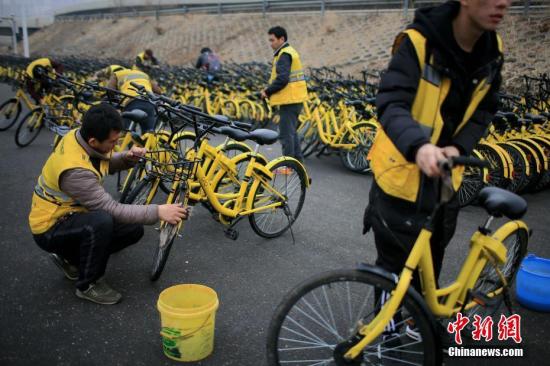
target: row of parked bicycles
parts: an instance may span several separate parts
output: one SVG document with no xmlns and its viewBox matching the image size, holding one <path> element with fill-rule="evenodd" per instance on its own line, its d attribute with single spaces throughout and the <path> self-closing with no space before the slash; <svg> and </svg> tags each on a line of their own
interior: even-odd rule
<svg viewBox="0 0 550 366">
<path fill-rule="evenodd" d="M 121 202 L 129 204 L 149 204 L 155 202 L 178 203 L 191 206 L 200 204 L 211 212 L 213 218 L 223 229 L 227 237 L 236 240 L 239 233 L 235 227 L 245 217 L 255 232 L 264 238 L 275 238 L 290 230 L 300 214 L 310 182 L 307 172 L 301 163 L 288 156 L 269 160 L 260 151 L 261 146 L 276 143 L 279 134 L 271 129 L 255 128 L 248 122 L 236 121 L 225 116 L 208 114 L 191 104 L 185 104 L 180 100 L 147 92 L 140 85 L 134 84 L 138 98 L 154 105 L 157 113 L 157 123 L 154 131 L 139 133 L 139 122 L 147 116 L 145 112 L 137 110 L 123 112 L 122 117 L 131 121 L 114 151 L 124 151 L 133 146 L 145 147 L 148 152 L 134 167 L 118 178 Z M 5 129 L 16 123 L 16 142 L 21 146 L 27 146 L 37 137 L 44 126 L 55 132 L 53 146 L 71 129 L 79 126 L 83 113 L 95 103 L 107 102 L 119 107 L 122 100 L 132 97 L 83 78 L 74 78 L 67 73 L 55 76 L 55 88 L 45 97 L 43 105 L 35 106 L 18 83 L 15 97 L 0 106 L 0 125 Z M 176 226 L 162 221 L 159 227 L 159 243 L 156 248 L 150 278 L 155 281 L 162 273 L 175 238 L 183 232 L 184 221 Z M 225 136 L 224 142 L 216 146 L 209 139 L 212 135 Z M 17 119 L 25 105 L 30 110 L 26 115 Z"/>
<path fill-rule="evenodd" d="M 470 167 L 466 170 L 464 182 L 459 192 L 459 200 L 462 206 L 476 202 L 479 191 L 486 186 L 496 186 L 516 192 L 533 192 L 546 188 L 550 182 L 548 125 L 549 75 L 534 77 L 525 76 L 523 86 L 517 91 L 519 96 L 503 95 L 501 109 L 495 117 L 486 137 L 475 148 L 471 155 L 491 162 L 487 168 Z M 355 172 L 366 173 L 370 171 L 368 154 L 378 128 L 374 100 L 380 74 L 364 71 L 362 80 L 347 79 L 332 68 L 309 69 L 308 76 L 309 101 L 305 102 L 298 129 L 304 157 L 337 154 L 344 167 Z M 230 64 L 212 81 L 206 80 L 203 72 L 192 68 L 169 66 L 151 70 L 152 75 L 170 98 L 184 104 L 196 107 L 209 115 L 223 115 L 233 120 L 246 121 L 255 129 L 279 122 L 269 105 L 259 97 L 258 91 L 264 86 L 270 71 L 269 65 L 258 63 Z M 28 129 L 23 126 L 32 125 L 44 126 L 61 136 L 79 118 L 86 104 L 83 99 L 102 99 L 106 92 L 98 89 L 80 92 L 61 78 L 61 92 L 48 94 L 41 108 L 34 106 L 21 87 L 23 80 L 18 72 L 26 66 L 22 59 L 10 58 L 0 68 L 0 79 L 11 82 L 16 88 L 15 97 L 0 105 L 0 130 L 5 130 L 18 121 L 15 136 L 18 146 L 26 146 L 34 140 L 41 129 Z M 66 76 L 76 83 L 87 83 L 93 72 L 111 63 L 123 63 L 118 60 L 85 60 L 70 58 L 61 60 L 66 67 Z M 31 111 L 19 118 L 23 104 Z"/>
</svg>

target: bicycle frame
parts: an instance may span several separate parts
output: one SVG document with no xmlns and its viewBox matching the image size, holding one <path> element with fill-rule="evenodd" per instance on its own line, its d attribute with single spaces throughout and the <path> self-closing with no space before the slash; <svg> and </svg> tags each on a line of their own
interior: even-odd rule
<svg viewBox="0 0 550 366">
<path fill-rule="evenodd" d="M 346 358 L 353 359 L 359 355 L 362 350 L 382 333 L 385 327 L 391 320 L 405 297 L 413 276 L 414 271 L 418 268 L 422 287 L 422 293 L 428 306 L 434 315 L 438 317 L 450 317 L 463 309 L 467 310 L 478 304 L 473 300 L 464 305 L 469 290 L 473 287 L 487 262 L 492 260 L 502 263 L 506 260 L 507 248 L 502 244 L 502 240 L 517 229 L 521 228 L 528 230 L 527 226 L 523 221 L 516 220 L 508 222 L 499 228 L 493 235 L 489 236 L 477 231 L 471 236 L 470 251 L 456 280 L 446 287 L 437 289 L 430 244 L 432 232 L 425 227 L 421 231 L 406 262 L 403 270 L 400 275 L 396 287 L 392 292 L 390 299 L 383 305 L 380 311 L 372 321 L 359 329 L 359 333 L 363 338 L 345 354 Z M 495 296 L 501 291 L 495 291 L 489 296 Z"/>
</svg>

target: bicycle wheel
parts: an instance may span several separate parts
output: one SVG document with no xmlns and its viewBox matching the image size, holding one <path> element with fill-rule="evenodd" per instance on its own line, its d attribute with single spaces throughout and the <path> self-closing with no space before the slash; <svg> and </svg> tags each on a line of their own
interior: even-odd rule
<svg viewBox="0 0 550 366">
<path fill-rule="evenodd" d="M 483 179 L 483 169 L 478 167 L 466 166 L 464 171 L 462 184 L 457 192 L 458 199 L 460 207 L 464 207 L 470 204 L 475 201 L 479 192 L 483 187 L 485 185 Z M 482 159 L 482 155 L 474 149 L 471 155 Z"/>
<path fill-rule="evenodd" d="M 487 181 L 489 185 L 494 186 L 501 188 L 505 188 L 509 186 L 510 180 L 506 176 L 504 172 L 507 162 L 503 160 L 499 154 L 492 145 L 486 144 L 478 144 L 475 149 L 480 152 L 484 160 L 486 160 L 489 164 L 488 172 Z"/>
<path fill-rule="evenodd" d="M 546 139 L 542 137 L 531 137 L 530 140 L 534 141 L 541 146 L 544 152 L 543 160 L 545 156 L 550 162 L 550 140 Z M 539 191 L 547 187 L 550 183 L 550 169 L 545 169 L 542 174 L 541 178 L 534 188 L 535 191 Z"/>
<path fill-rule="evenodd" d="M 544 152 L 543 147 L 536 142 L 529 139 L 525 138 L 520 140 L 512 140 L 513 143 L 521 148 L 524 152 L 527 157 L 530 167 L 531 172 L 529 181 L 524 190 L 527 192 L 533 192 L 544 174 Z"/>
<path fill-rule="evenodd" d="M 157 281 L 165 267 L 172 246 L 179 228 L 180 224 L 173 225 L 162 221 L 159 230 L 159 243 L 155 250 L 154 259 L 150 277 L 150 281 Z M 182 186 L 180 185 L 176 188 L 172 199 L 170 203 L 175 204 L 182 203 Z"/>
<path fill-rule="evenodd" d="M 144 179 L 140 180 L 133 190 L 129 193 L 124 203 L 129 204 L 141 205 L 150 204 L 156 192 L 152 193 L 151 191 L 158 188 L 158 185 L 155 187 L 156 180 L 151 177 L 145 177 Z"/>
<path fill-rule="evenodd" d="M 385 332 L 365 348 L 354 361 L 346 361 L 343 356 L 357 341 L 358 331 L 361 326 L 369 324 L 381 308 L 381 299 L 388 297 L 374 294 L 389 294 L 396 287 L 394 282 L 380 275 L 356 270 L 338 270 L 315 276 L 299 285 L 285 296 L 273 315 L 268 331 L 267 348 L 268 365 L 371 365 L 433 365 L 441 363 L 441 350 L 435 336 L 434 326 L 424 312 L 418 300 L 407 294 L 393 320 L 391 332 Z M 414 324 L 420 334 L 419 340 L 414 340 L 405 334 L 408 324 Z"/>
<path fill-rule="evenodd" d="M 527 166 L 528 162 L 524 158 L 520 149 L 520 148 L 510 143 L 499 143 L 498 145 L 504 149 L 508 153 L 512 160 L 513 164 L 513 169 L 512 179 L 509 186 L 506 188 L 509 190 L 516 193 L 521 191 L 527 185 L 529 181 L 529 177 L 527 174 Z"/>
<path fill-rule="evenodd" d="M 23 118 L 19 123 L 15 135 L 15 140 L 16 144 L 20 147 L 25 147 L 34 141 L 40 132 L 43 125 L 44 114 L 43 109 L 39 108 L 29 112 L 27 115 L 26 114 Z"/>
<path fill-rule="evenodd" d="M 136 188 L 145 169 L 145 164 L 138 164 L 129 170 L 123 185 L 119 202 L 122 203 L 127 203 L 128 195 Z"/>
<path fill-rule="evenodd" d="M 0 105 L 0 131 L 4 131 L 8 129 L 15 124 L 21 112 L 21 106 L 15 98 L 12 98 Z"/>
<path fill-rule="evenodd" d="M 507 254 L 505 262 L 497 267 L 511 288 L 515 276 L 524 257 L 526 255 L 528 242 L 528 232 L 524 229 L 519 227 L 507 235 L 503 238 L 497 237 L 498 231 L 493 237 L 503 243 L 507 249 Z M 502 280 L 494 266 L 488 262 L 481 273 L 472 290 L 490 297 L 496 295 L 496 292 L 501 290 L 503 286 Z M 465 311 L 465 315 L 473 319 L 473 316 L 477 314 L 483 318 L 486 316 L 500 315 L 496 313 L 500 308 L 502 303 L 499 302 L 494 305 L 487 305 L 485 306 L 477 305 Z M 497 318 L 495 322 L 499 322 Z"/>
<path fill-rule="evenodd" d="M 282 160 L 270 167 L 270 171 L 274 174 L 267 188 L 263 182 L 250 192 L 254 199 L 253 208 L 257 208 L 280 202 L 283 204 L 277 207 L 260 211 L 250 215 L 249 220 L 253 230 L 262 237 L 271 238 L 277 237 L 283 234 L 297 219 L 301 211 L 305 199 L 306 181 L 306 175 L 299 163 L 293 160 Z"/>
<path fill-rule="evenodd" d="M 352 171 L 361 173 L 370 171 L 370 164 L 367 158 L 367 156 L 373 143 L 377 130 L 376 126 L 369 123 L 360 123 L 352 126 L 352 132 L 348 131 L 342 136 L 341 143 L 348 144 L 355 144 L 356 147 L 349 149 L 342 149 L 340 152 L 341 161 L 344 167 Z"/>
</svg>

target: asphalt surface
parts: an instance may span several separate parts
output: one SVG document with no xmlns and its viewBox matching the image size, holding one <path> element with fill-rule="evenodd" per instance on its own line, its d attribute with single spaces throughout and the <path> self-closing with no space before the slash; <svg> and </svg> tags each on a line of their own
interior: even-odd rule
<svg viewBox="0 0 550 366">
<path fill-rule="evenodd" d="M 266 330 L 274 310 L 286 292 L 310 276 L 329 269 L 352 268 L 360 261 L 374 262 L 375 252 L 372 235 L 361 236 L 362 216 L 373 177 L 347 172 L 336 156 L 306 159 L 307 167 L 313 183 L 307 194 L 304 208 L 294 227 L 295 244 L 289 232 L 276 239 L 269 240 L 256 236 L 245 219 L 237 227 L 241 235 L 236 242 L 226 238 L 222 229 L 203 208 L 197 207 L 171 252 L 165 271 L 157 282 L 151 283 L 148 277 L 158 233 L 151 227 L 147 227 L 145 237 L 137 244 L 111 257 L 106 274 L 108 282 L 124 294 L 123 302 L 113 306 L 101 306 L 76 298 L 73 286 L 33 241 L 27 221 L 33 187 L 51 148 L 52 134 L 44 130 L 31 146 L 21 149 L 15 145 L 13 128 L 0 134 L 0 333 L 0 365 L 161 365 L 178 364 L 163 355 L 160 335 L 160 320 L 156 305 L 159 293 L 169 286 L 184 283 L 200 283 L 215 289 L 220 299 L 220 306 L 216 316 L 215 349 L 212 355 L 196 365 L 216 365 L 260 366 L 265 364 Z M 521 332 L 525 357 L 518 359 L 481 359 L 477 358 L 445 359 L 448 365 L 548 364 L 550 324 L 547 314 L 533 312 L 516 305 L 517 312 L 522 315 Z M 484 210 L 478 207 L 467 207 L 462 211 L 457 232 L 447 251 L 441 283 L 448 281 L 457 273 L 468 249 L 469 237 L 485 219 Z M 544 257 L 550 257 L 547 239 L 550 235 L 550 191 L 525 196 L 530 206 L 525 219 L 534 232 L 528 251 Z M 10 88 L 0 83 L 0 102 L 13 95 Z M 281 146 L 275 145 L 262 150 L 270 157 L 278 156 Z M 114 179 L 108 179 L 105 186 L 114 193 Z"/>
</svg>

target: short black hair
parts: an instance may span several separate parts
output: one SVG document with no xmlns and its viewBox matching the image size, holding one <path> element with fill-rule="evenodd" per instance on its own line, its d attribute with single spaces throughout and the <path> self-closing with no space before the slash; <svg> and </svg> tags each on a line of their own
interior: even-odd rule
<svg viewBox="0 0 550 366">
<path fill-rule="evenodd" d="M 105 141 L 109 136 L 112 130 L 118 132 L 123 130 L 123 124 L 121 116 L 117 109 L 116 109 L 111 105 L 107 103 L 103 103 L 93 106 L 85 113 L 80 131 L 82 137 L 87 143 L 92 137 L 101 142 Z"/>
<path fill-rule="evenodd" d="M 208 47 L 203 47 L 200 52 L 201 53 L 210 52 L 211 54 L 212 50 Z"/>
<path fill-rule="evenodd" d="M 280 26 L 276 26 L 271 28 L 268 30 L 268 35 L 271 34 L 278 38 L 284 37 L 284 40 L 287 41 L 288 39 L 288 38 L 286 30 L 282 27 Z"/>
<path fill-rule="evenodd" d="M 144 53 L 149 56 L 153 56 L 153 51 L 150 49 L 146 49 Z"/>
</svg>

